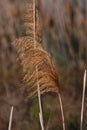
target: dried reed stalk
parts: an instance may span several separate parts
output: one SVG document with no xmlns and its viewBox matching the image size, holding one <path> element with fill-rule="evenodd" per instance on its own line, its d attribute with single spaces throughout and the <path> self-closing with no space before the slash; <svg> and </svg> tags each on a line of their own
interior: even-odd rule
<svg viewBox="0 0 87 130">
<path fill-rule="evenodd" d="M 41 127 L 42 130 L 44 130 L 44 126 L 43 117 L 42 107 L 41 103 L 42 105 L 41 100 L 40 88 L 38 80 L 38 68 L 36 66 L 37 79 L 37 85 L 38 97 L 39 107 L 40 113 L 39 111 L 39 116 Z"/>
<path fill-rule="evenodd" d="M 39 117 L 40 121 L 41 129 L 44 130 L 44 126 L 43 117 L 42 107 L 41 100 L 40 88 L 38 80 L 38 66 L 36 66 L 37 82 L 37 85 L 38 97 L 39 108 L 40 112 L 39 113 Z M 33 0 L 33 11 L 34 9 L 33 13 L 34 11 L 33 15 L 34 27 L 34 48 L 36 48 L 36 26 L 35 28 L 36 22 L 36 16 L 35 18 L 36 14 L 36 7 L 35 9 L 36 5 L 36 0 Z"/>
<path fill-rule="evenodd" d="M 58 93 L 59 100 L 60 104 L 61 112 L 62 120 L 63 126 L 63 130 L 65 130 L 65 122 L 64 113 L 62 100 L 60 93 Z"/>
<path fill-rule="evenodd" d="M 10 114 L 9 123 L 8 130 L 11 130 L 12 123 L 13 111 L 14 107 L 12 105 Z"/>
<path fill-rule="evenodd" d="M 84 129 L 83 128 L 83 118 L 84 106 L 84 102 L 85 94 L 86 82 L 86 72 L 87 74 L 86 69 L 84 73 L 83 85 L 83 89 L 82 102 L 81 115 L 81 117 L 80 130 Z"/>
</svg>

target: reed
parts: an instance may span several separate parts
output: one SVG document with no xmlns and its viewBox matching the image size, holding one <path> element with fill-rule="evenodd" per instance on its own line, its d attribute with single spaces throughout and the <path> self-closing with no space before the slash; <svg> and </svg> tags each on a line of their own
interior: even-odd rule
<svg viewBox="0 0 87 130">
<path fill-rule="evenodd" d="M 10 114 L 9 123 L 8 130 L 11 130 L 12 123 L 13 111 L 14 107 L 12 105 Z"/>
<path fill-rule="evenodd" d="M 84 73 L 83 84 L 83 88 L 82 101 L 81 113 L 81 117 L 80 130 L 83 130 L 83 120 L 84 108 L 84 102 L 85 94 L 86 82 L 86 72 L 87 74 L 86 69 Z"/>
<path fill-rule="evenodd" d="M 53 92 L 58 93 L 59 84 L 58 81 L 58 76 L 56 67 L 55 63 L 54 63 L 52 58 L 48 52 L 44 50 L 43 45 L 41 41 L 42 41 L 42 37 L 40 21 L 39 12 L 35 5 L 34 5 L 33 1 L 29 1 L 28 5 L 29 9 L 26 12 L 24 16 L 25 24 L 26 28 L 26 32 L 28 36 L 22 37 L 18 39 L 14 42 L 14 45 L 18 53 L 18 57 L 20 58 L 22 66 L 23 66 L 24 80 L 26 85 L 25 90 L 27 90 L 28 94 L 28 97 L 33 97 L 37 95 L 37 82 L 36 65 L 38 68 L 38 80 L 40 88 L 40 93 L 43 94 L 49 92 Z M 36 8 L 36 12 L 35 10 Z"/>
<path fill-rule="evenodd" d="M 39 13 L 35 6 L 35 1 L 30 1 L 29 5 L 30 9 L 28 11 L 24 16 L 25 23 L 26 29 L 27 27 L 26 33 L 28 36 L 23 37 L 16 40 L 13 44 L 14 45 L 16 49 L 20 60 L 23 68 L 24 77 L 23 79 L 26 85 L 25 85 L 26 87 L 24 88 L 26 92 L 27 90 L 27 96 L 28 98 L 32 98 L 38 95 L 38 99 L 40 112 L 39 114 L 40 122 L 42 130 L 44 130 L 43 116 L 41 102 L 41 95 L 47 93 L 52 92 L 58 94 L 60 102 L 62 118 L 63 122 L 63 130 L 65 130 L 65 124 L 64 119 L 63 108 L 61 100 L 61 97 L 59 93 L 59 86 L 57 70 L 56 66 L 50 54 L 46 51 L 44 49 L 42 42 L 42 34 L 41 30 Z M 35 10 L 36 8 L 36 12 Z"/>
</svg>

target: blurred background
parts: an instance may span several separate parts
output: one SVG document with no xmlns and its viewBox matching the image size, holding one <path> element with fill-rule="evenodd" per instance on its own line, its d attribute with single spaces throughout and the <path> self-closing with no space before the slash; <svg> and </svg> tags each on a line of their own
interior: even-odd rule
<svg viewBox="0 0 87 130">
<path fill-rule="evenodd" d="M 80 126 L 80 120 L 81 102 L 82 94 L 83 78 L 84 70 L 87 69 L 87 1 L 85 0 L 38 0 L 38 2 L 41 17 L 41 21 L 43 33 L 43 39 L 44 45 L 46 49 L 52 56 L 56 63 L 58 69 L 58 73 L 60 85 L 60 91 L 62 96 L 65 116 L 66 128 L 68 130 L 79 130 Z M 7 130 L 8 126 L 10 111 L 12 104 L 14 107 L 14 113 L 13 117 L 12 130 L 39 130 L 40 128 L 38 115 L 39 111 L 37 98 L 28 101 L 25 97 L 21 91 L 21 86 L 23 86 L 22 79 L 21 67 L 17 64 L 16 60 L 17 56 L 15 51 L 13 47 L 12 48 L 12 43 L 15 39 L 25 35 L 25 30 L 23 26 L 22 14 L 24 13 L 25 9 L 25 4 L 24 0 L 0 0 L 0 130 Z M 44 120 L 46 130 L 62 130 L 62 123 L 58 98 L 53 95 L 49 94 L 42 97 L 43 102 Z M 85 100 L 83 130 L 87 130 L 87 89 L 86 91 Z"/>
</svg>

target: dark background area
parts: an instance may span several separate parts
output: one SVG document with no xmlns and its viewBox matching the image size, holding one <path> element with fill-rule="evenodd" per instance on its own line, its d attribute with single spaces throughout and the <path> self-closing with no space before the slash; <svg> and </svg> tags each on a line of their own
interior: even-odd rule
<svg viewBox="0 0 87 130">
<path fill-rule="evenodd" d="M 83 79 L 84 70 L 87 69 L 87 1 L 85 0 L 46 0 L 39 0 L 39 8 L 41 16 L 41 21 L 43 33 L 43 39 L 45 48 L 50 52 L 56 63 L 58 67 L 58 73 L 60 85 L 60 91 L 62 96 L 65 116 L 66 126 L 67 130 L 79 130 L 80 124 L 81 99 L 82 95 Z M 17 64 L 16 59 L 17 58 L 16 53 L 11 43 L 17 38 L 25 35 L 25 30 L 23 26 L 22 14 L 23 14 L 26 6 L 24 0 L 0 0 L 0 130 L 7 130 L 8 126 L 10 111 L 12 104 L 14 107 L 14 112 L 13 117 L 12 130 L 39 130 L 40 128 L 38 115 L 39 111 L 37 98 L 29 100 L 27 100 L 21 91 L 21 87 L 23 86 L 22 80 L 22 76 L 21 67 Z M 59 97 L 49 94 L 42 96 L 43 104 L 44 121 L 46 130 L 58 130 L 56 129 L 62 130 L 62 123 L 58 98 Z M 83 126 L 85 130 L 87 129 L 87 90 L 86 92 L 85 98 L 84 117 L 84 121 Z"/>
</svg>

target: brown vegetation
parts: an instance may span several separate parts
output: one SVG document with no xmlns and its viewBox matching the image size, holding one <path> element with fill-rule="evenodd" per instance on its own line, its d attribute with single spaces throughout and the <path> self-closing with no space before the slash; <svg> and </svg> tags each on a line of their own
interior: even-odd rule
<svg viewBox="0 0 87 130">
<path fill-rule="evenodd" d="M 30 97 L 36 95 L 37 95 L 37 80 L 36 65 L 38 68 L 38 82 L 40 86 L 41 94 L 49 92 L 54 92 L 58 93 L 58 86 L 59 88 L 57 72 L 56 67 L 53 62 L 50 55 L 43 49 L 41 42 L 42 37 L 41 36 L 41 29 L 39 19 L 38 21 L 39 17 L 38 11 L 36 8 L 36 19 L 35 24 L 34 22 L 34 19 L 32 19 L 34 13 L 33 6 L 33 2 L 31 2 L 30 1 L 29 6 L 28 14 L 25 14 L 25 18 L 24 16 L 26 23 L 25 21 L 25 25 L 27 29 L 27 31 L 26 32 L 28 36 L 23 38 L 21 38 L 18 40 L 16 40 L 14 44 L 17 50 L 22 63 L 23 68 L 23 72 L 25 73 L 24 79 L 27 84 L 27 89 L 31 92 L 27 95 Z M 35 41 L 34 40 L 34 31 L 37 31 L 35 33 Z M 34 24 L 36 25 L 35 30 L 34 29 Z M 36 41 L 36 47 L 35 47 L 34 43 L 35 45 L 34 41 L 35 43 Z"/>
<path fill-rule="evenodd" d="M 77 0 L 63 0 L 61 5 L 61 0 L 54 1 L 54 0 L 40 0 L 39 4 L 41 5 L 39 7 L 41 15 L 42 30 L 44 30 L 43 37 L 43 41 L 45 41 L 45 46 L 54 56 L 55 60 L 58 64 L 59 78 L 61 91 L 64 105 L 65 118 L 66 122 L 66 128 L 69 130 L 78 130 L 79 128 L 81 104 L 82 87 L 82 83 L 84 68 L 87 68 L 87 45 L 86 43 L 87 39 L 86 35 L 87 31 L 87 12 L 86 10 L 87 2 L 84 6 L 83 4 L 87 0 L 80 0 L 76 3 Z M 28 84 L 26 85 L 22 83 L 21 76 L 23 73 L 19 64 L 21 63 L 16 63 L 16 52 L 11 44 L 13 40 L 21 35 L 24 36 L 25 34 L 25 27 L 22 26 L 23 22 L 21 19 L 21 15 L 25 20 L 25 24 L 29 23 L 30 19 L 33 20 L 32 13 L 31 14 L 31 19 L 28 14 L 24 16 L 24 10 L 26 10 L 23 0 L 2 0 L 0 3 L 0 130 L 7 130 L 9 118 L 10 110 L 12 105 L 14 106 L 14 110 L 12 126 L 12 130 L 40 130 L 38 116 L 38 103 L 37 98 L 27 101 L 24 96 L 20 91 L 21 87 L 27 90 L 27 95 L 28 97 L 31 86 L 28 91 Z M 58 103 L 58 99 L 54 95 L 50 94 L 51 95 L 46 94 L 42 96 L 44 112 L 43 111 L 44 116 L 45 128 L 47 127 L 49 130 L 62 129 L 61 126 L 62 126 L 61 121 L 60 108 Z M 23 39 L 28 44 L 34 43 L 34 39 L 31 36 L 29 29 L 31 30 L 31 28 L 27 28 L 28 37 L 21 38 L 16 41 L 21 47 L 21 40 Z M 44 51 L 42 46 L 39 44 L 35 52 L 39 57 L 37 50 L 40 50 L 41 55 L 45 54 L 47 61 L 51 62 L 49 54 Z M 87 99 L 85 96 L 84 123 L 84 130 L 87 130 L 87 103 L 86 105 Z M 56 76 L 54 69 L 51 79 Z M 42 43 L 42 39 L 40 39 L 38 43 Z M 34 51 L 33 45 L 30 49 Z M 55 84 L 52 81 L 51 84 Z M 26 69 L 25 71 L 29 72 Z M 42 5 L 40 2 L 42 1 Z M 28 6 L 29 9 L 29 3 Z M 38 4 L 37 7 L 38 9 Z M 34 79 L 35 81 L 35 76 Z M 31 91 L 32 93 L 32 88 Z M 87 91 L 86 94 L 87 96 Z"/>
<path fill-rule="evenodd" d="M 87 62 L 87 23 L 87 8 L 86 10 L 87 2 L 85 1 L 83 2 L 82 0 L 79 2 L 78 0 L 74 1 L 72 0 L 60 1 L 48 0 L 39 0 L 39 4 L 41 15 L 42 22 L 44 34 L 45 39 L 46 43 L 45 43 L 48 48 L 49 51 L 51 51 L 55 58 L 57 63 L 65 64 L 70 64 L 76 66 L 77 66 L 78 69 L 83 69 L 85 65 L 86 68 Z"/>
</svg>

